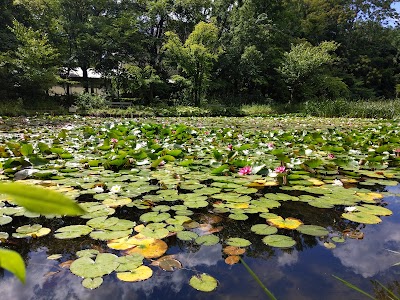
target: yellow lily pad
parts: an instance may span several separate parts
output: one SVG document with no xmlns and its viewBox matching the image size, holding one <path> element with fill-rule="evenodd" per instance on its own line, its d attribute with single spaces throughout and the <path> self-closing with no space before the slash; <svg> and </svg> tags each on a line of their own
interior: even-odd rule
<svg viewBox="0 0 400 300">
<path fill-rule="evenodd" d="M 269 186 L 277 186 L 280 184 L 276 181 L 258 180 L 256 180 L 246 186 L 248 187 L 261 188 Z"/>
<path fill-rule="evenodd" d="M 141 266 L 137 268 L 128 272 L 123 272 L 117 273 L 117 278 L 122 281 L 129 282 L 134 282 L 143 281 L 149 278 L 153 275 L 153 273 L 152 269 L 146 266 Z"/>
<path fill-rule="evenodd" d="M 168 246 L 164 241 L 150 238 L 143 238 L 140 242 L 138 241 L 136 246 L 130 249 L 126 250 L 126 253 L 129 254 L 138 253 L 142 255 L 146 258 L 157 258 L 161 256 L 167 251 L 168 247 Z"/>
<path fill-rule="evenodd" d="M 310 178 L 306 180 L 310 182 L 315 186 L 321 186 L 325 184 L 326 183 L 318 179 L 314 178 Z"/>
<path fill-rule="evenodd" d="M 378 200 L 383 198 L 383 196 L 382 194 L 373 192 L 365 193 L 360 192 L 355 194 L 361 199 L 361 201 L 368 203 L 376 203 L 375 199 L 376 200 Z"/>
<path fill-rule="evenodd" d="M 267 219 L 268 224 L 272 226 L 274 226 L 278 228 L 291 229 L 295 229 L 304 223 L 300 220 L 295 218 L 288 217 L 290 218 L 283 219 L 283 218 L 279 216 L 276 218 Z"/>
</svg>

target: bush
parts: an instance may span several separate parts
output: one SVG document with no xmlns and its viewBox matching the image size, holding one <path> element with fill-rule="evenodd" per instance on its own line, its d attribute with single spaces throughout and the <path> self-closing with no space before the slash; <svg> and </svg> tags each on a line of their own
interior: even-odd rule
<svg viewBox="0 0 400 300">
<path fill-rule="evenodd" d="M 103 109 L 107 108 L 108 104 L 106 99 L 102 96 L 93 94 L 85 93 L 83 93 L 79 95 L 78 94 L 75 104 L 79 108 L 85 111 L 88 111 L 94 109 Z"/>
</svg>

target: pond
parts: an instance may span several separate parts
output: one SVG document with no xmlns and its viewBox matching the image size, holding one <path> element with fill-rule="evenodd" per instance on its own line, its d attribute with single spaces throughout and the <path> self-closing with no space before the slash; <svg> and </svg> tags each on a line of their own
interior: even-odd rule
<svg viewBox="0 0 400 300">
<path fill-rule="evenodd" d="M 398 121 L 283 117 L 267 118 L 180 118 L 124 120 L 68 117 L 58 118 L 3 119 L 1 126 L 0 155 L 3 182 L 17 180 L 25 184 L 39 186 L 58 191 L 77 201 L 87 212 L 78 218 L 36 214 L 16 205 L 8 195 L 2 196 L 0 202 L 0 233 L 1 247 L 17 251 L 25 260 L 27 272 L 26 284 L 22 284 L 13 274 L 1 269 L 0 286 L 3 299 L 257 299 L 269 298 L 252 273 L 279 299 L 366 299 L 363 295 L 351 289 L 334 277 L 342 278 L 380 299 L 386 299 L 387 294 L 378 281 L 398 294 L 400 266 L 392 266 L 400 261 L 400 156 L 400 133 Z"/>
</svg>

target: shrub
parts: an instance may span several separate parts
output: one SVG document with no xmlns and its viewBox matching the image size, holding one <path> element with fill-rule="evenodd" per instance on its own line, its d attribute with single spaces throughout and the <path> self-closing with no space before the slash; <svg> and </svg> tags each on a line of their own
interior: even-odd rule
<svg viewBox="0 0 400 300">
<path fill-rule="evenodd" d="M 79 95 L 78 95 L 74 105 L 78 106 L 81 109 L 87 111 L 94 109 L 103 109 L 107 107 L 107 100 L 103 96 L 92 94 L 87 93 L 83 93 Z"/>
</svg>

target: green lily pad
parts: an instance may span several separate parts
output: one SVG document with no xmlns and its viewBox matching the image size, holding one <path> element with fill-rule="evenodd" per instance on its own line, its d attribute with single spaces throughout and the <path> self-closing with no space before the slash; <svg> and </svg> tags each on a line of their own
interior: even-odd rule
<svg viewBox="0 0 400 300">
<path fill-rule="evenodd" d="M 106 241 L 109 240 L 117 239 L 129 236 L 132 233 L 133 229 L 129 229 L 131 230 L 124 230 L 120 231 L 112 230 L 99 230 L 93 231 L 90 233 L 90 237 L 94 239 Z"/>
<path fill-rule="evenodd" d="M 72 263 L 70 267 L 71 272 L 76 275 L 80 277 L 87 278 L 92 278 L 101 277 L 109 274 L 115 270 L 119 265 L 117 260 L 117 256 L 109 253 L 101 253 L 97 255 L 97 256 L 95 261 L 88 257 L 83 257 L 79 258 Z"/>
<path fill-rule="evenodd" d="M 216 279 L 209 275 L 204 273 L 200 275 L 196 275 L 192 276 L 189 282 L 190 285 L 197 290 L 204 292 L 210 292 L 216 289 L 218 285 L 218 283 Z"/>
<path fill-rule="evenodd" d="M 92 290 L 98 288 L 103 282 L 103 278 L 99 277 L 95 277 L 97 278 L 85 278 L 82 282 L 82 286 L 84 287 Z"/>
<path fill-rule="evenodd" d="M 380 206 L 367 204 L 364 204 L 360 206 L 356 206 L 357 210 L 364 213 L 367 213 L 378 216 L 388 216 L 392 215 L 393 212 L 390 210 L 384 207 Z"/>
<path fill-rule="evenodd" d="M 252 244 L 251 243 L 251 242 L 245 239 L 241 238 L 228 238 L 230 239 L 226 240 L 226 244 L 231 245 L 229 246 L 242 247 L 246 247 Z"/>
<path fill-rule="evenodd" d="M 297 242 L 290 237 L 282 235 L 270 235 L 265 237 L 261 240 L 265 243 L 264 244 L 274 247 L 281 248 L 289 248 L 295 245 L 296 243 Z"/>
<path fill-rule="evenodd" d="M 17 232 L 12 234 L 13 237 L 18 238 L 24 238 L 31 237 L 35 238 L 44 236 L 50 233 L 51 229 L 44 227 L 41 226 L 43 225 L 35 224 L 33 225 L 25 225 L 17 228 Z"/>
<path fill-rule="evenodd" d="M 13 218 L 12 220 L 12 217 L 3 215 L 1 216 L 0 217 L 0 225 L 5 225 L 11 222 L 12 222 Z"/>
<path fill-rule="evenodd" d="M 144 214 L 143 213 L 140 217 L 140 220 L 143 222 L 152 222 L 157 223 L 162 222 L 166 220 L 172 216 L 168 213 L 164 212 L 164 213 L 153 212 L 149 212 Z"/>
<path fill-rule="evenodd" d="M 333 237 L 332 236 L 332 241 L 338 243 L 344 243 L 345 241 L 346 240 L 342 237 L 337 236 Z"/>
<path fill-rule="evenodd" d="M 66 226 L 58 229 L 54 235 L 56 238 L 61 239 L 71 239 L 80 237 L 88 234 L 93 230 L 91 227 L 84 225 L 69 225 L 71 226 Z"/>
<path fill-rule="evenodd" d="M 124 272 L 133 270 L 137 268 L 143 264 L 143 260 L 144 258 L 141 254 L 137 253 L 132 253 L 134 254 L 123 256 L 118 258 L 118 261 L 120 264 L 116 270 L 118 272 Z"/>
<path fill-rule="evenodd" d="M 200 237 L 196 238 L 195 242 L 200 245 L 211 246 L 216 245 L 219 241 L 219 237 L 215 235 L 211 234 L 207 235 L 199 236 Z"/>
<path fill-rule="evenodd" d="M 382 220 L 378 217 L 374 215 L 368 213 L 360 212 L 354 212 L 352 213 L 343 213 L 342 216 L 344 218 L 354 222 L 365 224 L 377 224 L 381 222 Z"/>
<path fill-rule="evenodd" d="M 262 235 L 269 235 L 277 233 L 278 229 L 276 227 L 270 226 L 266 224 L 256 224 L 251 227 L 251 231 L 257 234 Z"/>
<path fill-rule="evenodd" d="M 231 219 L 238 220 L 247 220 L 249 218 L 246 214 L 240 213 L 232 213 L 234 214 L 229 214 L 229 216 L 227 216 Z"/>
<path fill-rule="evenodd" d="M 190 231 L 181 231 L 177 233 L 177 238 L 184 241 L 192 241 L 198 238 L 199 237 L 197 233 Z"/>
<path fill-rule="evenodd" d="M 4 240 L 8 239 L 9 235 L 8 233 L 4 232 L 0 232 L 0 240 Z"/>
<path fill-rule="evenodd" d="M 86 250 L 81 250 L 76 253 L 77 256 L 80 257 L 87 257 L 91 258 L 94 257 L 99 254 L 99 251 L 95 249 L 84 249 Z"/>
<path fill-rule="evenodd" d="M 325 228 L 320 226 L 314 225 L 300 225 L 296 230 L 300 232 L 301 233 L 313 236 L 317 236 L 320 237 L 325 236 L 329 234 L 329 231 Z"/>
</svg>

